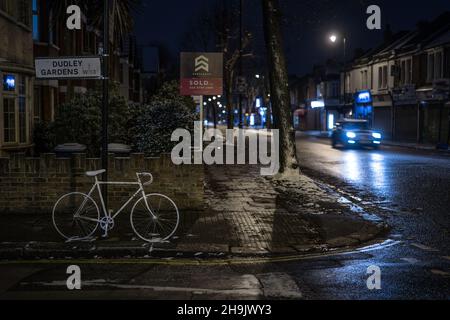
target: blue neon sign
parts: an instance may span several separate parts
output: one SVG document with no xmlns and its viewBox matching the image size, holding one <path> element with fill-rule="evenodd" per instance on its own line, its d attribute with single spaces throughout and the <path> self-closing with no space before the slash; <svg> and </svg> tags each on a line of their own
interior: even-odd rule
<svg viewBox="0 0 450 320">
<path fill-rule="evenodd" d="M 358 92 L 356 96 L 356 103 L 361 104 L 368 103 L 372 103 L 372 96 L 370 91 L 360 91 L 362 92 Z"/>
<path fill-rule="evenodd" d="M 3 80 L 3 87 L 4 91 L 15 91 L 16 86 L 15 77 L 14 75 L 4 75 Z"/>
</svg>

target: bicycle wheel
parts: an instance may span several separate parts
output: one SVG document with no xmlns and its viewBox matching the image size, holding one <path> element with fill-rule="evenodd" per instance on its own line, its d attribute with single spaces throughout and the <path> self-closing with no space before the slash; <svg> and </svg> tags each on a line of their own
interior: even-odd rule
<svg viewBox="0 0 450 320">
<path fill-rule="evenodd" d="M 75 192 L 64 195 L 57 201 L 53 209 L 53 223 L 55 228 L 60 235 L 66 239 L 85 239 L 90 237 L 94 234 L 98 227 L 100 214 L 97 204 L 92 198 L 85 194 Z"/>
<path fill-rule="evenodd" d="M 144 197 L 138 200 L 133 207 L 130 217 L 131 225 L 136 235 L 141 239 L 148 242 L 166 241 L 175 234 L 179 224 L 179 213 L 176 204 L 167 196 L 159 194 L 150 194 L 146 196 L 148 207 L 147 206 Z"/>
</svg>

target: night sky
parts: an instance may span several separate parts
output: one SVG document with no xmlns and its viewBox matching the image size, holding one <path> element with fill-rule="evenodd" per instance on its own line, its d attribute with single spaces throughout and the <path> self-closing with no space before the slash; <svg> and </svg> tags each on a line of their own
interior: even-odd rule
<svg viewBox="0 0 450 320">
<path fill-rule="evenodd" d="M 419 20 L 430 20 L 445 11 L 450 11 L 450 0 L 428 0 L 424 1 L 398 0 L 379 0 L 375 1 L 357 0 L 280 0 L 284 14 L 284 37 L 288 63 L 289 73 L 301 75 L 310 72 L 314 64 L 322 64 L 328 58 L 337 58 L 342 59 L 343 46 L 331 45 L 327 36 L 332 32 L 347 34 L 350 56 L 357 47 L 367 49 L 379 45 L 382 39 L 383 31 L 387 24 L 391 24 L 392 31 L 411 30 Z M 136 16 L 135 28 L 139 44 L 160 44 L 167 48 L 172 59 L 177 59 L 186 33 L 202 11 L 207 9 L 216 0 L 142 0 L 143 4 Z M 253 32 L 255 37 L 253 48 L 254 52 L 263 53 L 264 48 L 261 17 L 260 0 L 244 0 L 245 8 L 245 28 Z M 383 30 L 379 31 L 371 31 L 366 28 L 366 9 L 371 3 L 381 6 Z"/>
</svg>

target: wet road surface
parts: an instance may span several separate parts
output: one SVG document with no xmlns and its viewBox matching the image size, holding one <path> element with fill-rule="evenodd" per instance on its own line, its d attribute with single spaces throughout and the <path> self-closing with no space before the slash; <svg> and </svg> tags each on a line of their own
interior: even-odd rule
<svg viewBox="0 0 450 320">
<path fill-rule="evenodd" d="M 385 209 L 387 213 L 380 213 L 392 225 L 394 233 L 399 233 L 405 238 L 414 239 L 426 245 L 449 252 L 450 239 L 450 156 L 446 154 L 438 154 L 427 152 L 415 151 L 399 148 L 383 147 L 379 150 L 361 149 L 354 149 L 348 150 L 331 148 L 328 140 L 305 136 L 297 134 L 297 143 L 299 160 L 304 172 L 333 185 L 357 197 L 364 206 L 373 204 Z"/>
</svg>

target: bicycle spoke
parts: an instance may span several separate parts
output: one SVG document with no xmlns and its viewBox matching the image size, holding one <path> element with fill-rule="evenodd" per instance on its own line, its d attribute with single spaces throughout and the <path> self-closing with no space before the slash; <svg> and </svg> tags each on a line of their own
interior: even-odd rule
<svg viewBox="0 0 450 320">
<path fill-rule="evenodd" d="M 150 241 L 158 239 L 166 239 L 174 233 L 178 225 L 178 213 L 175 205 L 165 197 L 158 195 L 151 195 L 146 198 L 147 202 L 141 201 L 133 211 L 131 219 L 134 230 L 141 238 L 147 241 Z"/>
<path fill-rule="evenodd" d="M 99 223 L 99 213 L 98 208 L 93 200 L 84 194 L 76 193 L 71 193 L 60 198 L 55 205 L 53 212 L 53 220 L 55 228 L 61 235 L 67 239 L 73 239 L 84 238 L 92 235 L 96 230 Z"/>
</svg>

